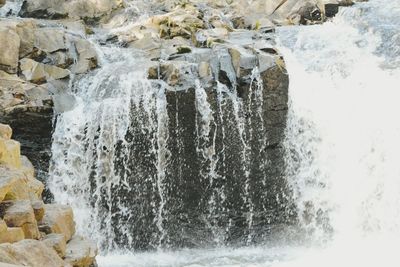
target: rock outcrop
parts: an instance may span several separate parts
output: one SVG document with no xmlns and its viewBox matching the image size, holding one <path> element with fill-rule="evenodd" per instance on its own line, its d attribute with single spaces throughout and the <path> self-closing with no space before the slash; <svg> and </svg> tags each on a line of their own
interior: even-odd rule
<svg viewBox="0 0 400 267">
<path fill-rule="evenodd" d="M 0 264 L 10 264 L 35 267 L 60 267 L 64 266 L 85 267 L 94 266 L 97 252 L 96 245 L 83 237 L 75 235 L 75 224 L 73 218 L 73 212 L 70 207 L 56 204 L 44 205 L 41 196 L 44 188 L 43 184 L 34 178 L 34 168 L 27 158 L 20 155 L 20 146 L 18 142 L 11 139 L 12 131 L 9 126 L 0 123 Z"/>
<path fill-rule="evenodd" d="M 38 177 L 42 182 L 46 181 L 50 152 L 53 110 L 53 95 L 65 94 L 70 78 L 74 75 L 80 75 L 86 73 L 97 66 L 97 55 L 93 46 L 85 37 L 84 25 L 82 21 L 70 22 L 51 22 L 43 24 L 39 21 L 31 19 L 0 19 L 0 39 L 9 41 L 0 43 L 0 122 L 7 123 L 15 129 L 14 137 L 21 142 L 23 152 L 32 160 L 34 165 L 38 170 Z M 45 197 L 49 199 L 50 195 L 46 190 Z M 73 34 L 70 29 L 74 29 Z"/>
<path fill-rule="evenodd" d="M 123 0 L 79 0 L 75 1 L 55 0 L 25 0 L 19 13 L 20 17 L 28 17 L 46 19 L 63 19 L 67 18 L 74 19 L 83 19 L 87 22 L 97 22 L 106 17 L 109 17 L 113 11 L 122 7 Z"/>
</svg>

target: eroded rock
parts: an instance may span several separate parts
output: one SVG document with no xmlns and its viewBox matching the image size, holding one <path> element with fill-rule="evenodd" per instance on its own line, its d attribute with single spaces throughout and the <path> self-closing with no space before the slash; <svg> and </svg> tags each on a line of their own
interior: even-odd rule
<svg viewBox="0 0 400 267">
<path fill-rule="evenodd" d="M 66 241 L 70 240 L 75 233 L 75 223 L 73 217 L 73 212 L 71 207 L 65 205 L 51 204 L 45 204 L 45 214 L 43 218 L 39 223 L 39 229 L 47 234 L 60 234 L 64 235 Z"/>
<path fill-rule="evenodd" d="M 46 236 L 45 236 L 43 240 L 44 243 L 48 246 L 54 249 L 58 254 L 61 258 L 65 258 L 66 254 L 66 251 L 67 247 L 65 238 L 63 234 L 50 234 Z"/>
</svg>

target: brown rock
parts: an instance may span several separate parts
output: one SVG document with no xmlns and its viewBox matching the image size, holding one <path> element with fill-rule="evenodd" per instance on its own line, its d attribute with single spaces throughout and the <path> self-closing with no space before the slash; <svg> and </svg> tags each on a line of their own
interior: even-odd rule
<svg viewBox="0 0 400 267">
<path fill-rule="evenodd" d="M 36 200 L 40 198 L 44 188 L 44 185 L 39 181 L 33 178 L 26 175 L 23 170 L 13 170 L 0 166 L 0 200 Z"/>
<path fill-rule="evenodd" d="M 6 232 L 7 230 L 7 226 L 5 222 L 3 221 L 5 220 L 0 219 L 0 235 Z"/>
<path fill-rule="evenodd" d="M 29 200 L 21 200 L 17 201 L 7 201 L 0 204 L 0 210 L 4 219 L 8 227 L 21 227 L 24 233 L 25 238 L 32 239 L 37 239 L 40 237 L 38 228 L 33 209 Z"/>
<path fill-rule="evenodd" d="M 12 245 L 6 244 L 0 245 L 0 261 L 12 264 L 18 264 L 26 266 L 35 267 L 63 267 L 70 266 L 61 259 L 57 254 L 55 250 L 47 246 L 42 242 L 35 240 L 23 240 Z"/>
<path fill-rule="evenodd" d="M 0 70 L 3 70 L 9 73 L 17 73 L 20 42 L 20 38 L 16 32 L 8 28 L 4 27 L 0 27 L 0 40 L 8 40 L 6 41 L 0 41 Z"/>
<path fill-rule="evenodd" d="M 32 207 L 34 211 L 35 218 L 37 221 L 41 221 L 43 219 L 45 212 L 45 206 L 42 200 L 37 200 L 32 202 Z"/>
<path fill-rule="evenodd" d="M 59 234 L 63 234 L 66 240 L 70 240 L 75 233 L 75 223 L 73 219 L 73 212 L 71 207 L 65 205 L 51 204 L 45 204 L 45 214 L 43 218 L 39 223 L 39 229 L 43 232 L 47 234 L 55 233 Z"/>
<path fill-rule="evenodd" d="M 84 238 L 80 236 L 74 236 L 71 241 L 67 245 L 67 249 L 66 254 L 65 261 L 69 263 L 75 267 L 89 267 L 95 262 L 95 258 L 97 254 L 97 246 L 91 241 Z"/>
<path fill-rule="evenodd" d="M 0 235 L 0 243 L 14 243 L 22 240 L 25 238 L 23 230 L 21 227 L 10 227 L 12 228 L 7 228 L 7 231 L 4 233 Z M 1 261 L 1 257 L 0 259 Z"/>
<path fill-rule="evenodd" d="M 20 153 L 20 143 L 14 140 L 7 140 L 0 137 L 0 164 L 3 165 L 7 166 L 11 168 L 20 168 L 21 166 Z"/>
<path fill-rule="evenodd" d="M 46 236 L 45 236 L 43 240 L 42 241 L 48 246 L 54 249 L 56 249 L 55 250 L 61 258 L 64 258 L 66 254 L 66 241 L 64 235 L 60 234 L 50 234 Z"/>
</svg>

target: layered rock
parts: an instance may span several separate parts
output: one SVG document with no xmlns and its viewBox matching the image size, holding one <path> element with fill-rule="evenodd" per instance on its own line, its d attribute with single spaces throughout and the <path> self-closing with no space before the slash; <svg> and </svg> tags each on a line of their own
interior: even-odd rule
<svg viewBox="0 0 400 267">
<path fill-rule="evenodd" d="M 88 267 L 94 265 L 97 248 L 92 242 L 80 236 L 75 236 L 75 224 L 73 220 L 73 213 L 70 207 L 56 204 L 44 205 L 42 200 L 43 184 L 35 179 L 33 166 L 26 157 L 20 155 L 19 143 L 11 139 L 12 132 L 9 126 L 0 123 L 0 264 L 10 264 L 37 267 L 73 266 L 78 267 Z"/>
</svg>

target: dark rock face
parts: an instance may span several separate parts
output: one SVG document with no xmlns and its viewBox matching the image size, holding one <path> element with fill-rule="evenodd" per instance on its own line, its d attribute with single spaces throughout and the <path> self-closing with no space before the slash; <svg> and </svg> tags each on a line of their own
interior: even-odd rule
<svg viewBox="0 0 400 267">
<path fill-rule="evenodd" d="M 234 245 L 255 243 L 265 241 L 283 226 L 293 224 L 296 217 L 290 195 L 290 190 L 284 176 L 284 158 L 282 145 L 286 123 L 288 95 L 288 76 L 283 66 L 275 65 L 260 73 L 257 79 L 243 78 L 236 88 L 213 82 L 206 88 L 196 87 L 175 91 L 170 90 L 165 92 L 167 117 L 164 148 L 160 147 L 163 143 L 154 131 L 160 131 L 160 128 L 143 127 L 151 117 L 156 118 L 157 114 L 148 117 L 139 109 L 132 109 L 132 123 L 126 139 L 128 147 L 121 145 L 115 163 L 121 177 L 128 177 L 126 182 L 133 187 L 129 190 L 119 185 L 112 188 L 112 200 L 107 203 L 119 203 L 112 207 L 113 225 L 124 224 L 126 228 L 113 228 L 114 246 L 141 249 L 149 249 L 159 247 L 195 247 L 222 244 Z M 160 153 L 165 155 L 163 166 L 157 165 L 160 159 Z M 121 212 L 119 205 L 130 208 L 128 213 Z M 109 208 L 104 196 L 104 212 Z M 160 75 L 165 79 L 171 81 L 161 70 Z M 228 74 L 220 80 L 228 81 Z M 129 155 L 123 154 L 129 151 Z"/>
</svg>

